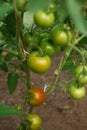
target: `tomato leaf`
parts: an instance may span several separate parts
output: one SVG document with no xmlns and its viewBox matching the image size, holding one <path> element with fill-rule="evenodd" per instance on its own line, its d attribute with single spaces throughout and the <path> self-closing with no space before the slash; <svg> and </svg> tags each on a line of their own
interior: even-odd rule
<svg viewBox="0 0 87 130">
<path fill-rule="evenodd" d="M 7 13 L 13 9 L 13 5 L 12 4 L 4 3 L 0 2 L 0 21 L 4 16 L 5 18 L 6 13 Z"/>
<path fill-rule="evenodd" d="M 70 57 L 69 57 L 66 62 L 66 63 L 62 69 L 63 70 L 69 70 L 70 74 L 72 74 L 73 76 L 74 72 L 75 68 L 76 68 L 76 64 L 74 60 Z"/>
<path fill-rule="evenodd" d="M 6 63 L 7 62 L 3 62 L 1 63 L 0 64 L 0 69 L 1 69 L 6 72 L 8 72 L 8 67 Z"/>
<path fill-rule="evenodd" d="M 17 86 L 18 82 L 18 77 L 19 77 L 17 73 L 16 72 L 12 72 L 8 74 L 8 78 L 6 79 L 8 79 L 7 81 L 8 87 L 8 91 L 9 89 L 10 94 L 13 94 Z"/>
<path fill-rule="evenodd" d="M 76 26 L 79 30 L 80 32 L 84 34 L 85 33 L 86 33 L 85 23 L 83 17 L 81 10 L 81 6 L 80 6 L 79 2 L 78 2 L 75 0 L 68 0 L 66 1 L 67 5 L 67 8 L 72 19 Z"/>
<path fill-rule="evenodd" d="M 8 72 L 8 67 L 6 61 L 5 63 L 5 59 L 3 55 L 0 55 L 0 69 L 1 69 L 6 72 Z"/>
<path fill-rule="evenodd" d="M 15 108 L 13 108 L 9 106 L 4 104 L 0 104 L 0 117 L 5 117 L 13 115 L 19 115 L 24 113 L 22 111 Z"/>
</svg>

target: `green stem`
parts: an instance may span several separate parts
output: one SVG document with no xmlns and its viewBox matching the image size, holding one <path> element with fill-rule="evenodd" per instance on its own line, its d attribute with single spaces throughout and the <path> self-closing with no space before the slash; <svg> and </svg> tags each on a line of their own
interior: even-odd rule
<svg viewBox="0 0 87 130">
<path fill-rule="evenodd" d="M 5 52 L 9 52 L 13 54 L 18 56 L 18 52 L 16 51 L 14 51 L 2 48 L 1 46 L 0 49 L 0 50 Z"/>
<path fill-rule="evenodd" d="M 29 113 L 32 113 L 33 111 L 33 106 L 30 106 Z"/>
<path fill-rule="evenodd" d="M 15 40 L 17 44 L 17 49 L 20 54 L 20 58 L 23 59 L 24 59 L 23 48 L 22 43 L 20 41 L 20 18 L 18 12 L 16 8 L 16 4 L 14 3 L 17 1 L 13 0 L 14 7 L 15 11 L 15 15 L 16 25 L 16 40 Z"/>
<path fill-rule="evenodd" d="M 31 81 L 30 70 L 28 66 L 27 65 L 26 61 L 23 62 L 23 67 L 26 74 L 26 80 L 27 88 L 30 89 L 31 87 Z"/>
<path fill-rule="evenodd" d="M 27 85 L 26 81 L 23 77 L 19 75 L 19 79 L 26 85 Z"/>
<path fill-rule="evenodd" d="M 30 43 L 29 48 L 30 48 L 30 52 L 31 51 L 33 47 L 37 48 L 37 49 L 39 52 L 41 56 L 43 56 L 43 52 L 42 48 L 37 45 L 38 44 Z"/>
</svg>

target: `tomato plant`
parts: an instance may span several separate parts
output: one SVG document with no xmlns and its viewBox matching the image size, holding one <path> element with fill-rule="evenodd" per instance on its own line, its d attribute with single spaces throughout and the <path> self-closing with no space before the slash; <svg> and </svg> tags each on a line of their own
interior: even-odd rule
<svg viewBox="0 0 87 130">
<path fill-rule="evenodd" d="M 39 53 L 34 51 L 35 52 L 33 52 L 29 55 L 27 59 L 27 63 L 30 69 L 34 72 L 39 74 L 44 73 L 49 70 L 51 64 L 51 60 L 49 56 L 45 55 L 46 56 L 40 56 Z"/>
<path fill-rule="evenodd" d="M 56 87 L 60 82 L 60 86 L 63 86 L 63 90 L 67 90 L 66 86 L 70 85 L 69 92 L 70 96 L 74 99 L 78 100 L 84 98 L 86 94 L 85 86 L 87 83 L 87 64 L 86 66 L 87 60 L 87 30 L 86 26 L 87 22 L 87 7 L 84 8 L 84 4 L 82 1 L 81 6 L 74 0 L 73 1 L 69 0 L 63 2 L 59 1 L 50 0 L 46 1 L 42 0 L 34 1 L 36 0 L 27 1 L 29 0 L 0 0 L 0 59 L 0 68 L 7 73 L 6 79 L 7 83 L 8 90 L 11 95 L 14 93 L 19 84 L 18 84 L 20 79 L 26 87 L 26 93 L 22 97 L 23 104 L 19 103 L 13 103 L 15 107 L 10 107 L 4 104 L 0 104 L 0 116 L 21 115 L 22 119 L 19 126 L 16 130 L 37 130 L 41 128 L 42 121 L 39 115 L 33 113 L 34 109 L 44 103 L 45 99 L 50 97 L 45 95 L 51 94 L 56 91 Z M 70 75 L 74 73 L 75 69 L 75 74 L 71 76 L 73 78 L 69 81 L 64 81 L 59 78 L 62 71 L 68 70 Z M 35 79 L 32 83 L 32 76 L 37 75 L 37 80 L 43 77 L 37 74 L 44 74 L 44 83 L 39 82 L 42 83 L 40 87 L 31 87 L 36 84 Z M 52 72 L 50 67 L 53 67 L 55 71 L 51 75 L 52 77 L 50 81 L 47 81 L 48 77 L 49 71 Z M 79 66 L 77 65 L 82 62 L 82 65 Z M 54 62 L 57 66 L 54 68 Z M 74 79 L 74 83 L 70 84 Z M 56 60 L 54 59 L 56 55 Z M 27 119 L 25 118 L 27 114 Z M 43 91 L 42 89 L 43 86 Z"/>
<path fill-rule="evenodd" d="M 28 126 L 29 130 L 36 130 L 40 129 L 41 125 L 42 125 L 42 121 L 39 115 L 32 113 L 30 114 L 28 114 L 26 118 L 27 119 L 29 123 L 29 128 Z"/>
<path fill-rule="evenodd" d="M 45 28 L 47 28 L 53 25 L 55 20 L 55 17 L 53 13 L 47 13 L 44 11 L 41 10 L 37 12 L 34 14 L 34 22 L 39 26 Z"/>
<path fill-rule="evenodd" d="M 70 96 L 74 99 L 79 100 L 84 98 L 86 94 L 86 90 L 84 86 L 80 86 L 76 84 L 72 83 L 69 90 Z"/>
<path fill-rule="evenodd" d="M 86 65 L 82 66 L 84 65 L 81 65 L 77 66 L 77 67 L 75 71 L 75 77 L 79 82 L 83 84 L 87 84 L 87 66 Z"/>
<path fill-rule="evenodd" d="M 45 100 L 45 94 L 43 90 L 41 88 L 37 87 L 32 87 L 32 88 L 28 90 L 27 97 L 28 95 L 27 99 L 27 103 L 33 106 L 38 106 L 42 104 Z"/>
</svg>

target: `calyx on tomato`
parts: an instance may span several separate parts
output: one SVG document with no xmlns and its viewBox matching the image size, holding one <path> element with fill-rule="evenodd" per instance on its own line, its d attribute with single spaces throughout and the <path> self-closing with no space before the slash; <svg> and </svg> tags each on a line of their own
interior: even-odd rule
<svg viewBox="0 0 87 130">
<path fill-rule="evenodd" d="M 43 39 L 40 44 L 40 47 L 43 49 L 44 53 L 50 56 L 54 56 L 56 53 L 56 49 L 54 45 L 50 42 L 44 39 Z"/>
</svg>

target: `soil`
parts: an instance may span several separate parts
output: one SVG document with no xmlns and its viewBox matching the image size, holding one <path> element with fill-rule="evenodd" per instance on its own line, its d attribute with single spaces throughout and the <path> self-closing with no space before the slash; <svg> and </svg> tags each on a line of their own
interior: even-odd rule
<svg viewBox="0 0 87 130">
<path fill-rule="evenodd" d="M 43 122 L 42 126 L 44 129 L 45 130 L 87 130 L 87 96 L 85 96 L 85 98 L 79 101 L 76 101 L 71 98 L 68 93 L 69 92 L 65 93 L 63 90 L 57 83 L 55 91 L 47 96 L 46 98 L 46 102 L 45 104 L 35 108 L 34 111 L 41 116 Z M 1 71 L 0 72 L 0 103 L 4 103 L 10 105 L 11 105 L 14 103 L 22 103 L 23 101 L 23 97 L 26 92 L 26 88 L 22 82 L 20 80 L 17 87 L 13 95 L 10 95 L 8 91 L 6 81 L 7 75 L 5 72 Z M 59 57 L 59 54 L 52 58 L 52 65 L 49 71 L 46 73 L 42 75 L 38 75 L 34 73 L 31 72 L 31 77 L 33 85 L 42 87 L 43 88 L 52 80 L 54 71 L 56 66 L 60 61 L 62 53 Z M 1 118 L 0 119 L 0 130 L 16 130 L 20 122 L 20 118 L 17 116 L 9 116 L 11 117 Z M 72 77 L 67 70 L 63 72 L 62 71 L 59 78 L 59 82 L 61 80 L 66 80 L 64 81 L 71 80 L 72 78 Z M 28 106 L 26 109 L 27 110 Z"/>
</svg>

